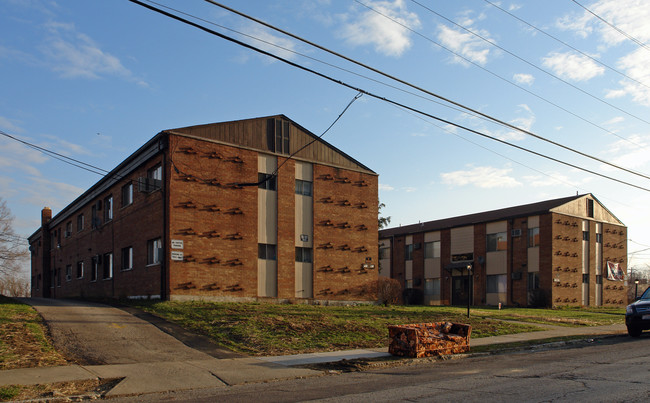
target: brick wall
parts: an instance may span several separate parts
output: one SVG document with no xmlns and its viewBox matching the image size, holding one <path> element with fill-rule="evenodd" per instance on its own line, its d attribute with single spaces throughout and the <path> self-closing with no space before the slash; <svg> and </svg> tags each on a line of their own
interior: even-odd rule
<svg viewBox="0 0 650 403">
<path fill-rule="evenodd" d="M 368 300 L 373 298 L 363 290 L 378 278 L 378 231 L 377 226 L 378 208 L 377 193 L 378 181 L 376 176 L 320 165 L 314 165 L 314 299 L 352 300 Z M 375 269 L 365 270 L 361 267 L 367 261 L 375 265 Z"/>
</svg>

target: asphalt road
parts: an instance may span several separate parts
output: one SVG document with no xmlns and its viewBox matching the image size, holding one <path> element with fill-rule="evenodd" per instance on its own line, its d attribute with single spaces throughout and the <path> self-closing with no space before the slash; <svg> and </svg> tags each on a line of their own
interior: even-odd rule
<svg viewBox="0 0 650 403">
<path fill-rule="evenodd" d="M 32 305 L 45 319 L 50 329 L 55 347 L 68 357 L 83 365 L 144 363 L 159 362 L 174 362 L 192 360 L 202 360 L 212 358 L 205 353 L 189 347 L 152 324 L 121 309 L 85 301 L 53 299 L 30 298 L 22 300 Z"/>
<path fill-rule="evenodd" d="M 435 362 L 431 364 L 334 375 L 312 378 L 237 386 L 227 388 L 189 391 L 180 393 L 146 395 L 114 400 L 127 402 L 182 401 L 210 402 L 215 401 L 242 402 L 284 402 L 307 401 L 342 402 L 393 402 L 397 401 L 426 402 L 434 401 L 483 402 L 644 402 L 650 401 L 650 332 L 638 339 L 622 336 L 585 343 L 578 347 L 522 352 Z"/>
</svg>

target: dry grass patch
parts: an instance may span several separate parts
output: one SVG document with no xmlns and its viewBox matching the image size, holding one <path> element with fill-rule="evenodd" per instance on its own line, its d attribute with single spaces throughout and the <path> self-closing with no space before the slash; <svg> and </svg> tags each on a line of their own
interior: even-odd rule
<svg viewBox="0 0 650 403">
<path fill-rule="evenodd" d="M 54 349 L 47 335 L 47 330 L 41 318 L 32 307 L 0 295 L 0 370 L 37 367 L 66 365 L 68 361 Z"/>
</svg>

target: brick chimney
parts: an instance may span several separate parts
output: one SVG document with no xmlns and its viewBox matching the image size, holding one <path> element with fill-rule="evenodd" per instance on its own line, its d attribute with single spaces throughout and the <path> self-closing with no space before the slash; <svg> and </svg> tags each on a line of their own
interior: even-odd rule
<svg viewBox="0 0 650 403">
<path fill-rule="evenodd" d="M 42 210 L 42 226 L 44 227 L 51 221 L 52 217 L 52 210 L 48 207 L 44 207 Z"/>
</svg>

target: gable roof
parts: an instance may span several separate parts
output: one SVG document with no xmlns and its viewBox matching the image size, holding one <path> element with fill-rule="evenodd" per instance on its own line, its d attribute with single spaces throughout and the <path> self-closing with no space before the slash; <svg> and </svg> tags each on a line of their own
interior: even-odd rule
<svg viewBox="0 0 650 403">
<path fill-rule="evenodd" d="M 240 120 L 205 124 L 165 130 L 164 132 L 192 137 L 246 148 L 286 157 L 288 155 L 281 153 L 276 153 L 274 132 L 275 128 L 274 121 L 278 120 L 290 123 L 289 149 L 292 153 L 292 158 L 311 162 L 364 172 L 370 174 L 377 175 L 374 171 L 284 115 L 280 114 L 271 116 Z"/>
<path fill-rule="evenodd" d="M 405 235 L 417 233 L 434 231 L 503 220 L 522 217 L 544 214 L 582 198 L 588 197 L 592 198 L 618 222 L 622 225 L 592 194 L 585 194 L 549 200 L 495 210 L 432 221 L 381 230 L 379 234 L 380 239 L 396 235 Z M 557 211 L 559 214 L 563 211 Z"/>
</svg>

